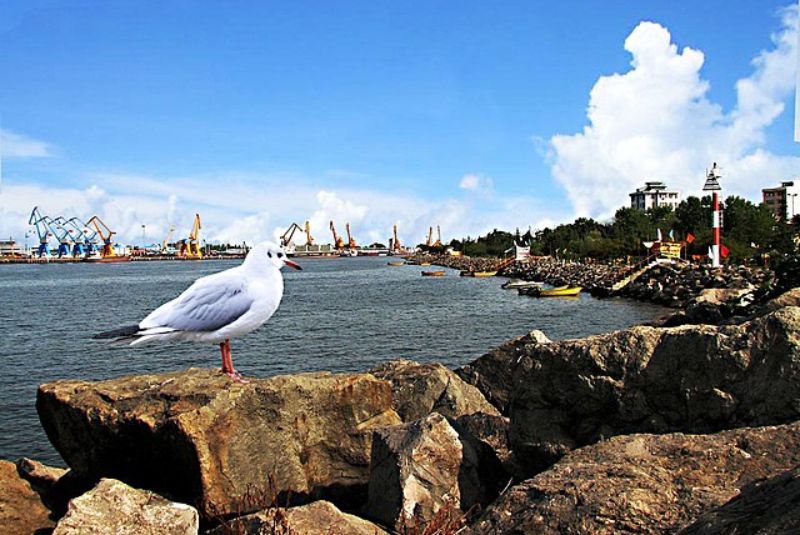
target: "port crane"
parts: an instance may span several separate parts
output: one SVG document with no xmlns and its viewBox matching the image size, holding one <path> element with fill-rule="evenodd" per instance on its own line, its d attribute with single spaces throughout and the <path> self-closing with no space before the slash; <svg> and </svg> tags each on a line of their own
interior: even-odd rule
<svg viewBox="0 0 800 535">
<path fill-rule="evenodd" d="M 310 222 L 306 219 L 305 225 L 306 241 L 306 245 L 308 246 L 312 246 L 314 241 L 314 240 L 311 234 L 310 226 Z"/>
<path fill-rule="evenodd" d="M 65 239 L 71 246 L 71 250 L 68 254 L 76 258 L 84 256 L 84 236 L 83 231 L 79 226 L 75 225 L 61 215 L 53 219 L 53 221 L 61 230 L 66 232 Z"/>
<path fill-rule="evenodd" d="M 42 257 L 49 256 L 50 254 L 49 246 L 48 242 L 51 232 L 44 218 L 39 211 L 38 206 L 35 206 L 33 209 L 29 218 L 29 224 L 35 227 L 38 236 L 39 242 L 36 255 Z"/>
<path fill-rule="evenodd" d="M 401 251 L 402 247 L 402 246 L 399 240 L 397 232 L 397 226 L 395 223 L 393 226 L 393 234 L 392 249 L 395 253 Z"/>
<path fill-rule="evenodd" d="M 165 255 L 168 251 L 170 241 L 176 229 L 175 225 L 170 225 L 168 233 L 164 239 L 161 244 L 161 253 Z"/>
<path fill-rule="evenodd" d="M 437 225 L 437 240 L 433 243 L 433 247 L 437 248 L 441 248 L 443 245 L 441 239 L 441 234 L 440 227 L 441 226 Z"/>
<path fill-rule="evenodd" d="M 83 242 L 83 254 L 86 256 L 91 256 L 97 247 L 97 240 L 98 234 L 96 230 L 90 228 L 87 224 L 76 217 L 68 219 L 67 223 L 81 235 Z"/>
<path fill-rule="evenodd" d="M 102 258 L 111 258 L 117 256 L 113 245 L 113 236 L 116 232 L 112 231 L 97 215 L 95 215 L 86 222 L 86 226 L 92 225 L 103 242 L 101 253 Z"/>
<path fill-rule="evenodd" d="M 59 258 L 66 256 L 70 256 L 72 253 L 72 249 L 73 241 L 70 235 L 70 230 L 62 226 L 61 222 L 66 220 L 60 216 L 54 219 L 48 216 L 44 216 L 43 219 L 46 224 L 59 243 L 57 254 Z"/>
<path fill-rule="evenodd" d="M 202 258 L 202 252 L 200 248 L 199 238 L 201 227 L 201 220 L 199 214 L 195 214 L 193 226 L 188 238 L 180 240 L 180 245 L 179 256 L 190 258 Z"/>
<path fill-rule="evenodd" d="M 350 249 L 355 249 L 357 248 L 357 244 L 351 234 L 350 226 L 349 222 L 347 223 L 346 224 L 346 230 L 348 239 L 347 246 Z"/>
<path fill-rule="evenodd" d="M 342 237 L 337 235 L 333 221 L 331 220 L 329 225 L 333 236 L 334 244 L 335 249 L 339 250 L 343 250 L 345 247 L 344 241 Z"/>
</svg>

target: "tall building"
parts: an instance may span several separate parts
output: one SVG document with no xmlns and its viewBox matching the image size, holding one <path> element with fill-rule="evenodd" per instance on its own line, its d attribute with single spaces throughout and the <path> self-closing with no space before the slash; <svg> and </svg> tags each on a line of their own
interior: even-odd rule
<svg viewBox="0 0 800 535">
<path fill-rule="evenodd" d="M 657 181 L 647 181 L 644 187 L 638 189 L 634 192 L 629 194 L 631 198 L 631 208 L 642 210 L 646 210 L 658 206 L 669 206 L 675 209 L 680 202 L 680 193 L 677 191 L 668 191 L 666 186 L 663 182 Z"/>
<path fill-rule="evenodd" d="M 784 220 L 790 220 L 800 212 L 800 199 L 797 198 L 800 191 L 800 186 L 795 185 L 795 181 L 784 181 L 779 187 L 762 189 L 763 201 L 766 206 L 772 211 L 776 218 Z"/>
</svg>

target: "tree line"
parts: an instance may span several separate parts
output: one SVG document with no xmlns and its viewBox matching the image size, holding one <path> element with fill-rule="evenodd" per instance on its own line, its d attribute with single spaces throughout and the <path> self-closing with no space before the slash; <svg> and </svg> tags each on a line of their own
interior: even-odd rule
<svg viewBox="0 0 800 535">
<path fill-rule="evenodd" d="M 637 257 L 649 254 L 644 242 L 655 242 L 659 229 L 664 240 L 672 239 L 686 242 L 686 255 L 706 256 L 713 239 L 711 225 L 712 217 L 711 196 L 699 197 L 689 196 L 674 209 L 668 206 L 655 207 L 645 211 L 626 207 L 618 209 L 613 218 L 607 222 L 600 222 L 590 218 L 579 218 L 570 223 L 523 233 L 495 230 L 482 237 L 451 241 L 449 246 L 469 256 L 501 256 L 516 243 L 531 246 L 531 254 L 575 258 L 609 259 L 630 256 Z M 800 229 L 800 217 L 796 216 L 792 221 L 777 220 L 765 204 L 756 204 L 737 196 L 730 196 L 723 202 L 722 221 L 722 242 L 728 251 L 729 261 L 738 262 L 760 259 L 765 254 L 779 258 L 796 251 L 795 237 Z"/>
</svg>

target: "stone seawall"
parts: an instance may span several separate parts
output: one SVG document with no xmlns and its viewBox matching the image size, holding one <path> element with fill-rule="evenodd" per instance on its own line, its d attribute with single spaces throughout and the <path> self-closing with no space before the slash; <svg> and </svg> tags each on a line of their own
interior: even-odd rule
<svg viewBox="0 0 800 535">
<path fill-rule="evenodd" d="M 797 468 L 800 463 L 800 327 L 800 289 L 794 289 L 729 325 L 641 326 L 587 338 L 552 342 L 538 331 L 508 342 L 455 372 L 440 365 L 397 360 L 358 374 L 292 374 L 236 384 L 216 370 L 195 369 L 98 381 L 59 381 L 39 387 L 37 409 L 48 436 L 70 466 L 68 471 L 51 469 L 29 460 L 0 463 L 0 523 L 11 534 L 53 529 L 56 535 L 76 534 L 89 525 L 94 533 L 274 533 L 345 534 L 646 533 L 730 533 L 737 532 L 787 533 L 800 531 L 800 517 L 788 506 L 798 500 Z"/>
</svg>

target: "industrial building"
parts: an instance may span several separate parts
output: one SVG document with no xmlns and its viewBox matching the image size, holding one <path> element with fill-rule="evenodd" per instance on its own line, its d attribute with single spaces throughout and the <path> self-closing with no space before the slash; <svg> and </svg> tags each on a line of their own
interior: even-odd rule
<svg viewBox="0 0 800 535">
<path fill-rule="evenodd" d="M 645 210 L 660 206 L 669 206 L 674 210 L 680 202 L 680 193 L 677 191 L 669 191 L 664 183 L 660 181 L 647 181 L 644 187 L 638 189 L 634 192 L 629 194 L 631 198 L 631 208 L 641 210 Z"/>
<path fill-rule="evenodd" d="M 776 218 L 787 221 L 792 219 L 800 210 L 800 200 L 796 199 L 800 190 L 800 186 L 795 185 L 795 181 L 783 181 L 779 187 L 769 188 L 762 189 L 763 203 L 772 211 Z"/>
</svg>

